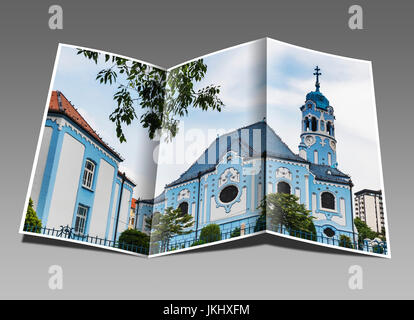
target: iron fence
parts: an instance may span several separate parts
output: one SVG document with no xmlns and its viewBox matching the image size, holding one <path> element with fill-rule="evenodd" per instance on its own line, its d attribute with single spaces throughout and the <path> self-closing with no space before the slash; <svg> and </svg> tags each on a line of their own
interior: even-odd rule
<svg viewBox="0 0 414 320">
<path fill-rule="evenodd" d="M 265 220 L 258 219 L 255 223 L 236 222 L 231 222 L 220 225 L 220 234 L 203 234 L 201 229 L 196 231 L 194 230 L 187 234 L 180 236 L 176 236 L 166 240 L 162 241 L 151 238 L 150 246 L 139 246 L 135 244 L 126 242 L 109 240 L 109 239 L 75 233 L 73 228 L 66 226 L 62 226 L 57 229 L 53 228 L 24 225 L 24 231 L 59 238 L 70 239 L 102 246 L 120 249 L 146 255 L 162 253 L 177 250 L 228 239 L 249 235 L 260 231 L 267 230 L 299 238 L 330 245 L 362 251 L 386 255 L 388 254 L 387 242 L 383 241 L 368 240 L 358 239 L 358 234 L 349 233 L 345 236 L 326 237 L 320 234 L 311 233 L 299 230 L 290 229 L 280 225 L 274 226 L 267 224 Z"/>
<path fill-rule="evenodd" d="M 340 234 L 339 236 L 329 237 L 316 233 L 311 233 L 300 230 L 290 229 L 280 225 L 272 226 L 264 220 L 253 223 L 244 223 L 243 229 L 240 226 L 231 228 L 225 224 L 220 225 L 220 234 L 212 234 L 203 237 L 199 229 L 196 235 L 195 231 L 183 236 L 177 236 L 165 241 L 160 241 L 156 239 L 151 240 L 150 254 L 157 254 L 187 248 L 218 241 L 251 234 L 265 230 L 271 231 L 324 244 L 362 251 L 386 255 L 388 254 L 387 243 L 384 241 L 366 240 L 358 239 L 358 234 L 349 232 L 345 234 Z M 233 221 L 227 225 L 234 225 Z"/>
<path fill-rule="evenodd" d="M 139 246 L 131 243 L 116 241 L 111 240 L 94 236 L 79 234 L 75 233 L 73 228 L 69 226 L 61 226 L 57 229 L 54 228 L 42 227 L 30 225 L 25 225 L 23 230 L 27 232 L 35 233 L 58 238 L 70 239 L 108 247 L 120 249 L 146 255 L 149 253 L 148 246 Z"/>
</svg>

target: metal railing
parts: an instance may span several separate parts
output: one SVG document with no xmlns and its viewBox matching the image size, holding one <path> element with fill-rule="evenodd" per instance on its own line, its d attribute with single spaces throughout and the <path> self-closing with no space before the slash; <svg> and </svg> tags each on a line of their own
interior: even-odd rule
<svg viewBox="0 0 414 320">
<path fill-rule="evenodd" d="M 254 223 L 244 224 L 243 228 L 239 226 L 231 228 L 225 225 L 235 225 L 231 222 L 220 225 L 220 234 L 207 235 L 203 237 L 200 229 L 195 237 L 195 231 L 185 235 L 175 236 L 168 240 L 164 241 L 156 241 L 156 239 L 151 239 L 151 243 L 150 254 L 157 254 L 182 249 L 204 244 L 246 235 L 265 230 L 271 231 L 299 238 L 316 242 L 345 248 L 374 253 L 388 255 L 387 244 L 385 241 L 364 240 L 358 240 L 358 234 L 354 233 L 348 232 L 342 236 L 327 237 L 320 234 L 290 229 L 280 225 L 272 226 L 268 223 L 261 221 Z"/>
<path fill-rule="evenodd" d="M 386 255 L 388 254 L 387 244 L 385 241 L 365 240 L 359 240 L 357 234 L 348 233 L 345 237 L 338 236 L 332 237 L 326 237 L 322 235 L 298 230 L 289 229 L 284 226 L 277 225 L 273 227 L 261 219 L 253 223 L 241 223 L 237 224 L 231 222 L 220 225 L 220 233 L 206 235 L 202 233 L 202 229 L 197 230 L 197 238 L 195 230 L 188 234 L 173 237 L 164 241 L 156 241 L 152 238 L 149 246 L 140 246 L 130 243 L 119 241 L 115 241 L 103 238 L 75 233 L 73 228 L 66 226 L 61 226 L 59 229 L 26 225 L 24 227 L 24 231 L 59 238 L 70 239 L 102 246 L 120 249 L 146 255 L 151 254 L 157 254 L 187 248 L 218 241 L 252 234 L 260 231 L 267 230 L 299 238 L 339 247 Z"/>
<path fill-rule="evenodd" d="M 41 227 L 29 225 L 25 225 L 23 231 L 28 232 L 35 233 L 58 238 L 70 239 L 108 247 L 129 251 L 141 254 L 148 255 L 150 249 L 146 246 L 139 246 L 131 243 L 116 241 L 111 240 L 94 236 L 80 234 L 74 233 L 74 228 L 67 226 L 60 226 L 58 229 L 45 227 Z"/>
</svg>

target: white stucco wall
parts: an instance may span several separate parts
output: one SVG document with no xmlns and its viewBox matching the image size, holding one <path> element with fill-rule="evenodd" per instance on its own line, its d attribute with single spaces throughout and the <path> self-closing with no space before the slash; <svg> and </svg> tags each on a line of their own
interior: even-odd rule
<svg viewBox="0 0 414 320">
<path fill-rule="evenodd" d="M 49 227 L 59 228 L 62 225 L 71 225 L 75 207 L 78 187 L 82 168 L 82 164 L 85 146 L 65 132 L 63 140 L 62 148 L 59 160 L 54 188 L 52 196 L 47 225 Z"/>
<path fill-rule="evenodd" d="M 99 171 L 96 183 L 94 202 L 93 208 L 91 214 L 90 222 L 89 235 L 93 236 L 97 236 L 101 238 L 105 237 L 106 228 L 111 196 L 112 187 L 114 178 L 115 168 L 106 161 L 101 159 L 99 167 Z"/>
<path fill-rule="evenodd" d="M 117 183 L 115 186 L 115 191 L 113 197 L 113 203 L 111 212 L 110 225 L 110 226 L 107 239 L 109 240 L 113 240 L 113 233 L 114 223 L 116 216 L 116 210 L 118 202 L 119 190 L 119 186 Z"/>
<path fill-rule="evenodd" d="M 31 192 L 31 197 L 34 203 L 34 209 L 37 210 L 38 201 L 42 183 L 47 158 L 50 145 L 51 137 L 54 130 L 50 127 L 45 127 L 44 129 L 43 136 L 39 153 L 38 162 L 36 168 L 33 182 Z"/>
<path fill-rule="evenodd" d="M 131 192 L 128 190 L 124 188 L 122 196 L 120 214 L 119 212 L 118 232 L 121 233 L 125 230 L 128 229 L 128 225 L 130 208 L 130 203 L 129 201 L 131 196 Z M 115 212 L 115 216 L 116 218 L 116 214 Z"/>
<path fill-rule="evenodd" d="M 210 220 L 211 222 L 230 217 L 245 214 L 246 210 L 246 187 L 243 187 L 242 192 L 240 199 L 240 201 L 233 204 L 229 213 L 226 213 L 225 209 L 222 207 L 218 207 L 217 209 L 217 205 L 214 197 L 211 197 L 210 216 Z"/>
</svg>

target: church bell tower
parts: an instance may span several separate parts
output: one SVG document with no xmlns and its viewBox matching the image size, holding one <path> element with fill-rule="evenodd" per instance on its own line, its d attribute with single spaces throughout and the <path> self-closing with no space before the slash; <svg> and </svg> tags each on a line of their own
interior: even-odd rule
<svg viewBox="0 0 414 320">
<path fill-rule="evenodd" d="M 306 96 L 305 104 L 300 109 L 302 113 L 302 132 L 300 136 L 301 140 L 299 147 L 299 155 L 303 158 L 315 164 L 325 165 L 337 168 L 335 130 L 334 119 L 335 121 L 334 110 L 328 100 L 320 91 L 320 85 L 319 78 L 321 69 L 316 65 L 314 76 L 316 76 L 315 91 L 309 92 Z"/>
</svg>

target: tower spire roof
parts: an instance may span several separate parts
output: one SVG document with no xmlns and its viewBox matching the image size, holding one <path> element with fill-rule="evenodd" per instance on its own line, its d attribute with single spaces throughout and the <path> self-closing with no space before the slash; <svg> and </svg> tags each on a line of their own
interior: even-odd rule
<svg viewBox="0 0 414 320">
<path fill-rule="evenodd" d="M 316 76 L 316 81 L 315 85 L 316 89 L 316 92 L 319 92 L 320 84 L 319 80 L 319 76 L 322 75 L 319 71 L 321 70 L 317 65 L 315 69 L 314 69 L 316 72 L 312 74 Z"/>
</svg>

